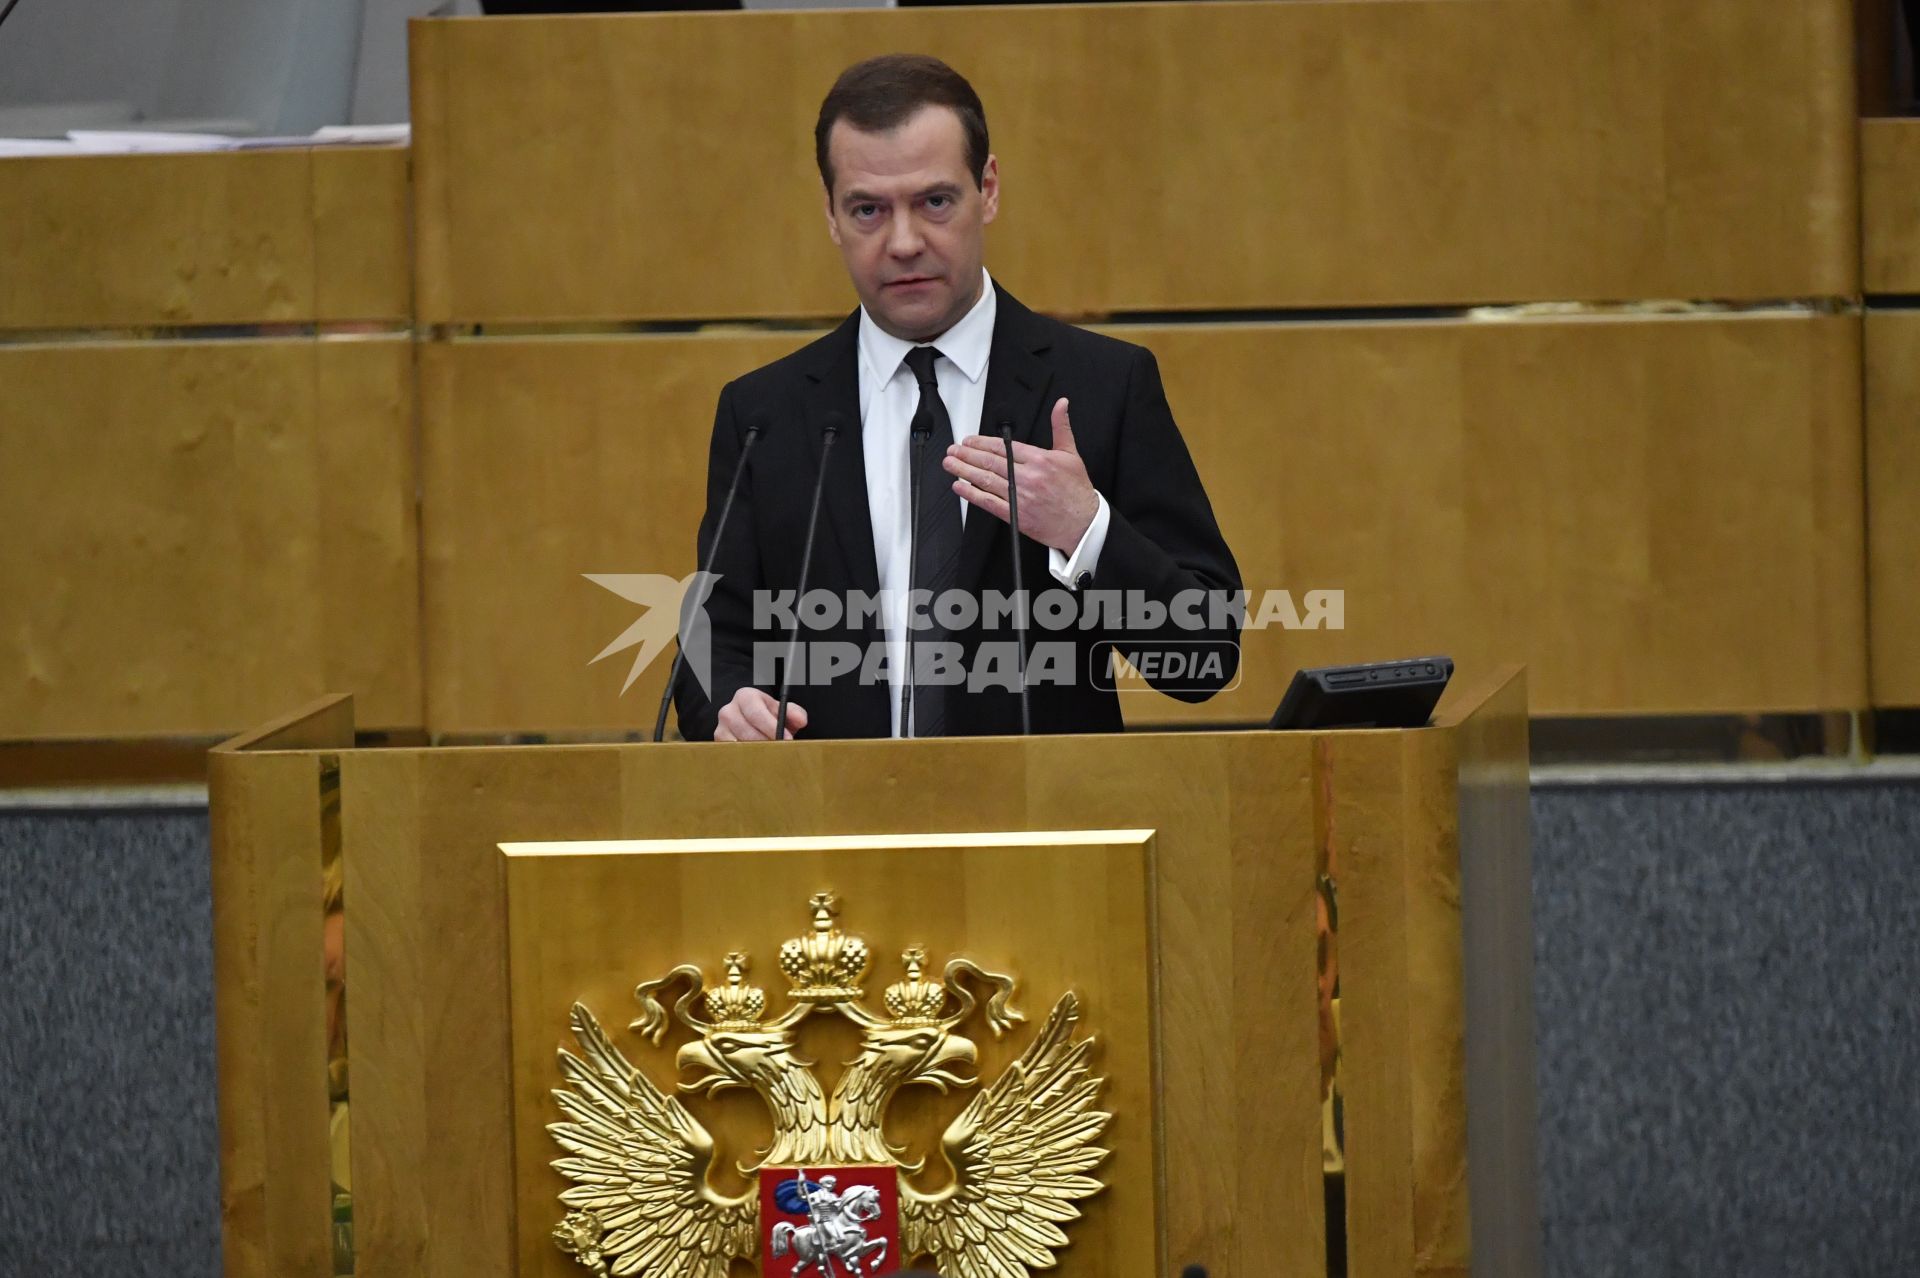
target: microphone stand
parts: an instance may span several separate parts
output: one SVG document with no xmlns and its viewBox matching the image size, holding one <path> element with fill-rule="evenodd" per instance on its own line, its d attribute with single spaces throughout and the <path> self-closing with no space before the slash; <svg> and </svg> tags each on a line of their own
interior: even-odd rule
<svg viewBox="0 0 1920 1278">
<path fill-rule="evenodd" d="M 1011 421 L 1002 416 L 997 422 L 997 429 L 1003 443 L 1007 467 L 1009 519 L 1012 570 L 1015 602 L 1014 617 L 1016 636 L 1020 710 L 1022 735 L 1032 735 L 1030 701 L 1027 680 L 1027 644 L 1028 634 L 1027 603 L 1023 587 L 1017 490 Z"/>
<path fill-rule="evenodd" d="M 712 540 L 696 565 L 701 575 L 711 568 L 732 512 L 748 458 L 763 429 L 763 423 L 756 421 L 747 426 L 741 452 L 734 469 Z M 669 705 L 685 665 L 684 643 L 676 642 L 676 652 L 659 704 L 652 737 L 654 743 L 662 743 Z M 683 611 L 679 625 L 686 626 L 686 617 Z M 701 578 L 697 575 L 694 582 L 697 589 Z"/>
<path fill-rule="evenodd" d="M 798 586 L 795 599 L 795 620 L 783 669 L 779 694 L 774 741 L 786 739 L 789 696 L 800 637 L 801 622 L 800 615 L 809 576 L 829 458 L 840 429 L 842 416 L 836 412 L 827 418 L 822 426 L 823 438 L 819 469 L 813 494 Z"/>
</svg>

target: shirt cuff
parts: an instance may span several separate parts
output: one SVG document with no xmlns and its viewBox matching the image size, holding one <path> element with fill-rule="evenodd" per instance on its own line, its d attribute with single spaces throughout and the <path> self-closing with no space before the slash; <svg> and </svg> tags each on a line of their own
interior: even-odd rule
<svg viewBox="0 0 1920 1278">
<path fill-rule="evenodd" d="M 1072 588 L 1082 575 L 1092 574 L 1096 569 L 1110 523 L 1110 509 L 1104 496 L 1096 493 L 1099 507 L 1071 557 L 1056 549 L 1049 549 L 1049 565 L 1052 575 L 1062 584 Z"/>
</svg>

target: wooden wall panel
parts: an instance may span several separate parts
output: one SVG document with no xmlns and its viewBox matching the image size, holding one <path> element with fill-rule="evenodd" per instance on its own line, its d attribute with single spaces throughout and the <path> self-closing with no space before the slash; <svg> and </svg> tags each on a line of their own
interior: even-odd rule
<svg viewBox="0 0 1920 1278">
<path fill-rule="evenodd" d="M 289 753 L 250 758 L 219 750 L 211 759 L 213 925 L 220 1101 L 222 1251 L 226 1278 L 326 1278 L 334 1272 L 329 1164 L 328 1028 L 323 956 L 321 761 L 315 754 Z M 315 729 L 343 726 L 351 744 L 351 712 Z"/>
<path fill-rule="evenodd" d="M 1920 119 L 1867 119 L 1860 123 L 1862 289 L 1869 294 L 1920 294 Z"/>
<path fill-rule="evenodd" d="M 1869 312 L 1866 318 L 1866 470 L 1872 696 L 1875 706 L 1920 707 L 1920 312 Z"/>
<path fill-rule="evenodd" d="M 0 664 L 23 675 L 0 684 L 0 738 L 21 739 L 220 734 L 323 691 L 352 691 L 367 727 L 415 727 L 421 722 L 410 341 L 390 339 L 110 343 L 0 347 L 0 502 L 10 531 L 0 542 Z"/>
<path fill-rule="evenodd" d="M 859 57 L 904 47 L 941 54 L 974 80 L 986 104 L 1003 172 L 1003 218 L 990 232 L 993 266 L 1030 305 L 1058 312 L 1656 297 L 1771 298 L 1853 294 L 1859 277 L 1851 9 L 1843 0 L 1805 0 L 1785 22 L 1778 7 L 1733 0 L 1401 0 L 1395 3 L 1203 4 L 910 11 L 574 18 L 538 23 L 423 21 L 412 28 L 420 314 L 427 322 L 832 315 L 848 308 L 847 288 L 823 228 L 811 123 L 833 75 Z"/>
<path fill-rule="evenodd" d="M 317 148 L 201 154 L 26 157 L 0 163 L 0 328 L 45 329 L 406 319 L 410 315 L 407 206 L 408 156 L 405 148 Z"/>
<path fill-rule="evenodd" d="M 590 666 L 589 661 L 642 615 L 643 608 L 585 579 L 587 573 L 668 574 L 681 579 L 695 567 L 695 532 L 704 504 L 707 451 L 718 392 L 727 380 L 791 351 L 812 335 L 709 335 L 613 339 L 565 338 L 438 343 L 421 347 L 424 568 L 429 724 L 436 733 L 489 733 L 650 728 L 669 662 L 657 662 L 623 695 L 635 648 Z"/>
<path fill-rule="evenodd" d="M 1147 692 L 1126 695 L 1130 722 L 1264 720 L 1297 666 L 1448 651 L 1466 667 L 1526 662 L 1538 714 L 1629 714 L 1813 710 L 1866 705 L 1858 319 L 1785 312 L 1763 315 L 1355 324 L 1144 326 L 1113 330 L 1158 352 L 1170 397 L 1250 590 L 1345 590 L 1344 630 L 1264 630 L 1248 636 L 1241 686 L 1196 708 Z M 612 730 L 648 726 L 665 661 L 621 697 L 631 653 L 587 665 L 641 610 L 580 577 L 585 572 L 691 572 L 713 398 L 724 380 L 801 342 L 802 335 L 491 341 L 438 346 L 426 351 L 426 575 L 430 726 L 444 732 Z"/>
<path fill-rule="evenodd" d="M 1194 709 L 1146 693 L 1136 718 L 1265 719 L 1295 667 L 1445 651 L 1469 668 L 1523 661 L 1537 715 L 1704 713 L 1862 707 L 1866 695 L 1857 318 L 1780 314 L 1517 322 L 1136 329 L 1128 335 L 1159 353 L 1169 389 L 1249 589 L 1345 589 L 1345 631 L 1269 629 L 1247 637 L 1241 687 Z"/>
<path fill-rule="evenodd" d="M 315 241 L 314 319 L 319 322 L 408 321 L 412 313 L 411 208 L 411 151 L 406 146 L 316 148 L 312 154 L 312 213 Z"/>
</svg>

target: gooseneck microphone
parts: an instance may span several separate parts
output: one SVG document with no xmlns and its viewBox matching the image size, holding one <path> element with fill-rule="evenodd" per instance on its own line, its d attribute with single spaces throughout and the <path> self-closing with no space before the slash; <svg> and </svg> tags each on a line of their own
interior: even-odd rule
<svg viewBox="0 0 1920 1278">
<path fill-rule="evenodd" d="M 1010 544 L 1014 597 L 1014 618 L 1022 736 L 1031 734 L 1030 701 L 1027 680 L 1028 603 L 1024 592 L 1021 562 L 1021 535 L 1018 512 L 1017 482 L 1013 443 L 1013 423 L 1006 415 L 1000 413 L 996 418 L 996 429 L 1003 443 L 1007 467 Z"/>
<path fill-rule="evenodd" d="M 827 415 L 822 426 L 823 439 L 819 469 L 813 494 L 795 602 L 795 618 L 780 685 L 774 741 L 786 739 L 789 697 L 800 638 L 801 612 L 807 587 L 828 466 L 832 448 L 846 420 L 844 413 L 834 412 Z"/>
<path fill-rule="evenodd" d="M 909 547 L 909 574 L 905 626 L 906 652 L 906 674 L 901 687 L 900 733 L 902 737 L 917 736 L 912 727 L 913 690 L 916 674 L 915 656 L 916 652 L 912 602 L 918 583 L 917 535 L 922 497 L 922 451 L 931 438 L 932 422 L 928 414 L 916 413 L 911 428 Z"/>
<path fill-rule="evenodd" d="M 710 543 L 697 558 L 697 573 L 694 584 L 697 590 L 706 572 L 711 568 L 730 518 L 748 459 L 764 427 L 763 421 L 755 420 L 746 427 L 743 445 L 732 474 L 727 494 Z M 685 644 L 677 641 L 675 656 L 658 708 L 652 739 L 655 744 L 663 740 L 668 709 L 685 665 Z M 678 624 L 684 628 L 687 623 L 683 602 L 683 612 Z"/>
</svg>

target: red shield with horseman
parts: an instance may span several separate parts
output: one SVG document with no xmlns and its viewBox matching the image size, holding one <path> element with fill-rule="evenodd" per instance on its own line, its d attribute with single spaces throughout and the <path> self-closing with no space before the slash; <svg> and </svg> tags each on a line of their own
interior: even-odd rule
<svg viewBox="0 0 1920 1278">
<path fill-rule="evenodd" d="M 898 1170 L 891 1166 L 848 1166 L 760 1170 L 760 1272 L 763 1278 L 878 1278 L 901 1269 Z"/>
</svg>

